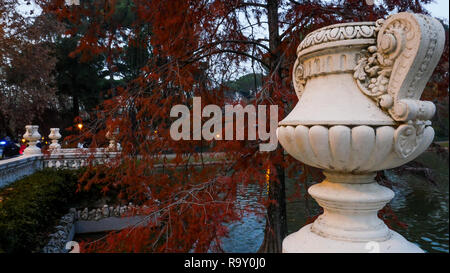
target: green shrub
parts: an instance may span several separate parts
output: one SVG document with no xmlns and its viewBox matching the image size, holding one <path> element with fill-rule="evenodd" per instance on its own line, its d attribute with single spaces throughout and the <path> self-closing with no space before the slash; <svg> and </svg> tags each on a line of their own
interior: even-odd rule
<svg viewBox="0 0 450 273">
<path fill-rule="evenodd" d="M 6 187 L 0 189 L 0 252 L 38 252 L 48 240 L 47 236 L 51 231 L 62 215 L 67 212 L 75 196 L 80 171 L 68 170 L 45 169 L 34 174 L 19 180 Z"/>
</svg>

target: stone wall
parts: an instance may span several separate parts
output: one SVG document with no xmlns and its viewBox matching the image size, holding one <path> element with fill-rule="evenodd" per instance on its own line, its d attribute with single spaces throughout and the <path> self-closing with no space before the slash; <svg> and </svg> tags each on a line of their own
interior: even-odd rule
<svg viewBox="0 0 450 273">
<path fill-rule="evenodd" d="M 97 208 L 87 209 L 89 208 L 79 209 L 71 208 L 68 213 L 61 218 L 58 224 L 55 228 L 55 232 L 49 235 L 49 240 L 47 244 L 41 251 L 45 253 L 67 253 L 74 244 L 73 239 L 76 234 L 84 233 L 103 232 L 119 230 L 134 226 L 143 226 L 148 225 L 155 226 L 159 224 L 158 219 L 158 214 L 154 212 L 148 214 L 149 208 L 145 206 L 138 208 L 130 204 L 126 206 L 111 206 L 105 205 L 101 208 Z"/>
</svg>

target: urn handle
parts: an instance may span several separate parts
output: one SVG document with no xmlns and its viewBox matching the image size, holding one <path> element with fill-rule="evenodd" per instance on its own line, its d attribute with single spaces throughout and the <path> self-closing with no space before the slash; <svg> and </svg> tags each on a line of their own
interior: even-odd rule
<svg viewBox="0 0 450 273">
<path fill-rule="evenodd" d="M 433 102 L 420 101 L 421 95 L 439 60 L 444 48 L 445 40 L 445 33 L 442 25 L 438 20 L 425 15 L 402 12 L 377 21 L 378 29 L 376 46 L 369 46 L 355 68 L 354 76 L 361 91 L 378 102 L 379 106 L 389 113 L 393 119 L 400 122 L 417 121 L 426 121 L 431 119 L 436 111 Z"/>
</svg>

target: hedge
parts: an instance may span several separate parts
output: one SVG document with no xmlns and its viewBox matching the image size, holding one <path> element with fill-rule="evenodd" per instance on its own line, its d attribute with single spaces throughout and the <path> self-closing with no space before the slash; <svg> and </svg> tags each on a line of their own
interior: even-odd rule
<svg viewBox="0 0 450 273">
<path fill-rule="evenodd" d="M 0 252 L 39 252 L 41 248 L 45 245 L 48 239 L 47 237 L 58 221 L 68 210 L 75 196 L 79 171 L 50 169 L 46 169 L 19 180 L 5 187 L 0 189 Z"/>
</svg>

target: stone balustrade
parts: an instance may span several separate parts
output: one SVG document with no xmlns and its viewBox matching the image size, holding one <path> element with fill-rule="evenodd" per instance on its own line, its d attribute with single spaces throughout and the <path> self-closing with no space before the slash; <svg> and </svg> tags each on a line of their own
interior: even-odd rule
<svg viewBox="0 0 450 273">
<path fill-rule="evenodd" d="M 120 154 L 120 143 L 116 142 L 117 130 L 113 133 L 109 130 L 106 135 L 109 142 L 108 146 L 104 148 L 62 148 L 58 141 L 62 137 L 58 128 L 51 128 L 48 136 L 51 140 L 48 151 L 50 153 L 43 154 L 40 148 L 36 147 L 37 141 L 42 137 L 38 130 L 39 126 L 33 125 L 27 125 L 24 139 L 28 141 L 29 146 L 24 150 L 24 155 L 4 160 L 0 160 L 0 187 L 5 186 L 25 176 L 33 174 L 35 172 L 44 168 L 55 168 L 76 169 L 91 164 L 95 165 L 107 163 Z M 203 165 L 220 164 L 228 161 L 224 153 L 203 153 L 205 160 L 204 162 L 190 162 L 189 165 Z M 170 166 L 175 167 L 179 165 L 171 162 L 176 156 L 175 154 L 160 155 L 161 163 L 157 163 L 154 167 Z"/>
<path fill-rule="evenodd" d="M 110 159 L 115 157 L 119 153 L 115 152 L 111 152 L 103 148 L 95 149 L 78 148 L 76 149 L 68 148 L 70 149 L 59 149 L 54 151 L 50 154 L 43 157 L 43 168 L 58 168 L 77 169 L 81 167 L 86 166 L 90 163 L 94 164 L 94 165 L 107 163 Z"/>
<path fill-rule="evenodd" d="M 0 161 L 0 188 L 9 184 L 25 176 L 32 174 L 38 170 L 42 169 L 43 159 L 43 155 L 24 155 L 22 156 L 13 158 Z"/>
<path fill-rule="evenodd" d="M 105 164 L 120 153 L 115 150 L 104 148 L 91 149 L 85 148 L 62 148 L 58 141 L 61 137 L 59 132 L 59 128 L 51 128 L 49 138 L 53 141 L 49 148 L 49 154 L 43 154 L 40 148 L 36 146 L 37 141 L 41 136 L 38 131 L 38 125 L 27 125 L 24 139 L 28 141 L 29 145 L 24 151 L 24 154 L 10 159 L 0 160 L 0 188 L 9 184 L 25 176 L 33 174 L 35 172 L 44 168 L 61 168 L 76 169 L 91 164 Z"/>
</svg>

